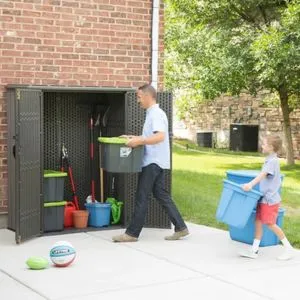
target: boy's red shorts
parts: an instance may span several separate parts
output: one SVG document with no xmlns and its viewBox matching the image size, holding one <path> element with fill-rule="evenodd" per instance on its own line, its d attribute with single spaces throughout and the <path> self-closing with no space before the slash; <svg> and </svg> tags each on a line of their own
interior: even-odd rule
<svg viewBox="0 0 300 300">
<path fill-rule="evenodd" d="M 276 224 L 278 213 L 279 208 L 279 204 L 270 205 L 263 203 L 259 203 L 256 210 L 256 219 L 261 221 L 264 225 L 265 224 L 271 225 Z"/>
</svg>

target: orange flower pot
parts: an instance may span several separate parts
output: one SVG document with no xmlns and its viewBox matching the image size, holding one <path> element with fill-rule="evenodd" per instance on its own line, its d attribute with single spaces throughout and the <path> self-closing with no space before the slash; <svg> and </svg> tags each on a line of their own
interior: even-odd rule
<svg viewBox="0 0 300 300">
<path fill-rule="evenodd" d="M 89 212 L 85 210 L 76 210 L 72 212 L 73 220 L 73 224 L 75 228 L 86 228 L 88 223 Z"/>
</svg>

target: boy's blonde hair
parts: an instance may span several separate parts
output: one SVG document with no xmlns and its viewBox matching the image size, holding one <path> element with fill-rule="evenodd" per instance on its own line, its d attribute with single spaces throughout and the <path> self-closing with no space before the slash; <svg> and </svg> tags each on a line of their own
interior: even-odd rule
<svg viewBox="0 0 300 300">
<path fill-rule="evenodd" d="M 273 151 L 276 153 L 277 153 L 281 150 L 282 146 L 282 140 L 279 136 L 269 135 L 265 137 L 266 141 L 268 145 L 273 147 Z"/>
</svg>

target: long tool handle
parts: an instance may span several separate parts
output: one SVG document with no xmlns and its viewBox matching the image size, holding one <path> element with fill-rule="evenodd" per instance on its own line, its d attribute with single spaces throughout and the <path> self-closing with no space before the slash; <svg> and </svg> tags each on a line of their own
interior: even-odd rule
<svg viewBox="0 0 300 300">
<path fill-rule="evenodd" d="M 92 202 L 95 202 L 95 188 L 94 171 L 94 122 L 92 114 L 90 117 L 89 128 L 90 126 L 90 153 L 91 171 L 91 190 Z"/>
<path fill-rule="evenodd" d="M 101 203 L 105 202 L 104 201 L 104 188 L 103 179 L 104 175 L 103 168 L 100 168 L 100 187 Z"/>
</svg>

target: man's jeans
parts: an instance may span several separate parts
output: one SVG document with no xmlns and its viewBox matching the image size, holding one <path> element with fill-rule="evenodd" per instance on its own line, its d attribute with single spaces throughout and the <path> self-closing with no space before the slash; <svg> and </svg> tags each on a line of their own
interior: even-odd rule
<svg viewBox="0 0 300 300">
<path fill-rule="evenodd" d="M 136 193 L 135 206 L 133 218 L 129 226 L 126 231 L 127 234 L 134 237 L 138 237 L 143 227 L 147 213 L 149 197 L 152 191 L 154 196 L 160 203 L 163 207 L 167 213 L 171 221 L 175 227 L 175 231 L 180 231 L 187 228 L 176 206 L 172 200 L 169 194 L 166 190 L 164 186 L 164 170 L 155 164 L 151 164 L 147 166 L 142 168 L 142 171 L 139 175 L 138 180 L 138 184 Z"/>
</svg>

